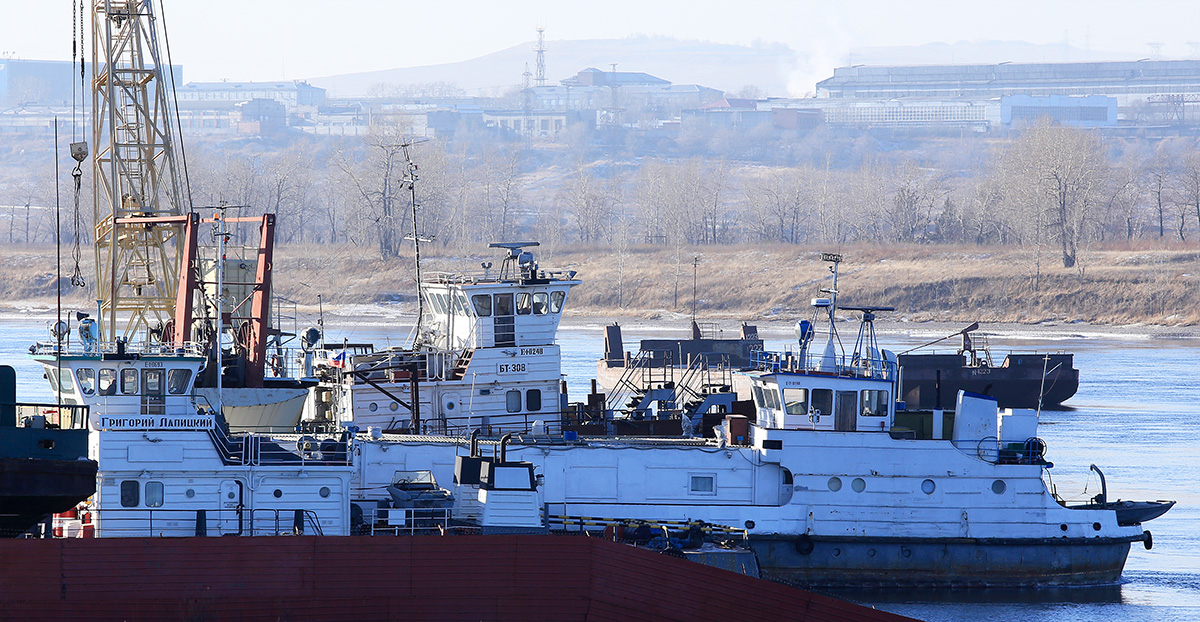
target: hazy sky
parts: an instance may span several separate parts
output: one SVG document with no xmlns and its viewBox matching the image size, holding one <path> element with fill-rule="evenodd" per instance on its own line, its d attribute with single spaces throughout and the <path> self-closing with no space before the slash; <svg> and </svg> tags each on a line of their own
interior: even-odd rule
<svg viewBox="0 0 1200 622">
<path fill-rule="evenodd" d="M 850 48 L 965 41 L 1010 40 L 1041 44 L 1069 44 L 1080 49 L 1152 56 L 1151 42 L 1160 43 L 1163 58 L 1200 57 L 1200 1 L 1010 0 L 983 3 L 970 0 L 849 1 L 610 0 L 586 3 L 569 0 L 358 0 L 327 1 L 303 0 L 166 0 L 165 13 L 174 62 L 185 66 L 185 80 L 276 80 L 460 61 L 534 40 L 536 25 L 545 26 L 548 39 L 618 38 L 633 35 L 660 35 L 725 43 L 750 43 L 756 40 L 785 42 L 805 58 L 805 64 L 818 69 L 845 64 Z M 31 59 L 70 59 L 71 50 L 71 2 L 62 0 L 0 0 L 0 55 Z"/>
</svg>

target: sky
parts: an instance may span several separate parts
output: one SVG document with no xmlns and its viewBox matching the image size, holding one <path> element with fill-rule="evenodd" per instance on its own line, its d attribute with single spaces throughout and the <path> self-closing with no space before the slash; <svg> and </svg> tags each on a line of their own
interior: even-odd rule
<svg viewBox="0 0 1200 622">
<path fill-rule="evenodd" d="M 851 49 L 880 46 L 912 46 L 935 42 L 1006 40 L 1042 44 L 1068 44 L 1078 49 L 1167 58 L 1200 57 L 1200 3 L 1195 0 L 1059 0 L 984 2 L 969 0 L 822 0 L 751 0 L 743 3 L 726 0 L 610 0 L 586 3 L 569 0 L 422 0 L 317 1 L 313 0 L 167 0 L 163 11 L 174 63 L 184 65 L 186 81 L 294 79 L 461 61 L 535 40 L 535 27 L 545 26 L 547 40 L 602 39 L 645 35 L 738 44 L 778 41 L 792 47 L 810 71 L 831 76 L 833 67 L 848 64 Z M 72 0 L 0 0 L 0 57 L 70 60 Z"/>
</svg>

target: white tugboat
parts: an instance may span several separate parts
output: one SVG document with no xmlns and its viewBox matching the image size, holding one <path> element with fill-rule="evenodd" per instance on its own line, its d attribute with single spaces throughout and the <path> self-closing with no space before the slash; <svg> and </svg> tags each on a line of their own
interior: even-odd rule
<svg viewBox="0 0 1200 622">
<path fill-rule="evenodd" d="M 66 325 L 56 326 L 49 341 L 30 348 L 63 404 L 88 405 L 89 457 L 98 463 L 96 493 L 85 505 L 75 533 L 114 536 L 157 536 L 292 533 L 348 534 L 348 439 L 269 435 L 244 431 L 256 425 L 293 432 L 308 390 L 300 387 L 266 387 L 267 341 L 274 332 L 268 322 L 274 217 L 224 218 L 225 210 L 206 220 L 186 202 L 175 157 L 178 144 L 168 106 L 167 87 L 150 3 L 138 0 L 112 0 L 92 5 L 95 75 L 93 121 L 96 242 L 96 317 L 77 314 L 77 340 Z M 226 222 L 260 222 L 260 241 L 253 258 L 235 259 Z M 205 223 L 212 226 L 216 249 L 204 260 L 198 234 Z M 88 144 L 72 143 L 71 153 L 80 164 L 73 172 L 78 194 Z"/>
<path fill-rule="evenodd" d="M 579 284 L 572 272 L 547 271 L 540 268 L 530 250 L 537 242 L 491 244 L 507 251 L 497 271 L 486 261 L 481 275 L 433 274 L 422 279 L 420 293 L 425 310 L 420 315 L 412 346 L 350 356 L 335 388 L 337 421 L 342 425 L 385 430 L 465 435 L 476 428 L 490 434 L 530 430 L 536 422 L 556 423 L 564 409 L 560 350 L 554 339 L 571 288 Z"/>
<path fill-rule="evenodd" d="M 531 465 L 537 498 L 553 525 L 602 526 L 631 521 L 673 524 L 695 521 L 744 529 L 765 576 L 797 585 L 928 585 L 932 586 L 1105 584 L 1118 581 L 1132 542 L 1152 543 L 1140 523 L 1170 508 L 1170 502 L 1143 504 L 1144 514 L 1118 512 L 1114 503 L 1067 508 L 1042 481 L 1052 464 L 1044 459 L 1046 446 L 1038 437 L 1035 411 L 997 410 L 995 399 L 960 392 L 953 421 L 926 439 L 894 426 L 899 371 L 893 354 L 876 348 L 872 320 L 879 308 L 857 307 L 864 320 L 853 353 L 843 354 L 832 321 L 837 311 L 836 256 L 831 256 L 835 286 L 813 302 L 818 314 L 830 323 L 825 348 L 810 353 L 814 331 L 811 322 L 798 323 L 798 348 L 792 352 L 760 354 L 750 376 L 757 417 L 728 416 L 718 439 L 591 438 L 580 440 L 547 435 L 515 436 L 507 446 L 508 461 Z M 392 436 L 359 442 L 357 467 L 360 490 L 384 486 L 395 470 L 430 470 L 440 482 L 458 481 L 456 499 L 465 513 L 482 498 L 472 477 L 462 477 L 462 460 L 478 455 L 462 439 Z"/>
</svg>

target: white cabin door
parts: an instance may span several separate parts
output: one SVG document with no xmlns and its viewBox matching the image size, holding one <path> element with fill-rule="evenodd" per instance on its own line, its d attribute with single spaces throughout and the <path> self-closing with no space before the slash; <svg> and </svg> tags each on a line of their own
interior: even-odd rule
<svg viewBox="0 0 1200 622">
<path fill-rule="evenodd" d="M 858 397 L 857 391 L 837 391 L 837 399 L 835 407 L 835 427 L 836 431 L 854 431 L 856 428 Z"/>
<path fill-rule="evenodd" d="M 243 486 L 240 481 L 232 480 L 225 480 L 220 483 L 219 488 L 218 530 L 220 535 L 231 534 L 238 534 L 242 533 L 243 499 Z"/>
<path fill-rule="evenodd" d="M 515 327 L 515 310 L 513 293 L 496 294 L 494 298 L 494 342 L 496 347 L 511 346 L 516 346 Z"/>
</svg>

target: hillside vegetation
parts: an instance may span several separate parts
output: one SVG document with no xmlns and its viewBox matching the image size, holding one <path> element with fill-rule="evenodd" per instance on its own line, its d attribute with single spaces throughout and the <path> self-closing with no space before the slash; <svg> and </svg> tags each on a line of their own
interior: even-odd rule
<svg viewBox="0 0 1200 622">
<path fill-rule="evenodd" d="M 840 300 L 843 304 L 895 306 L 890 317 L 915 321 L 1004 322 L 1082 321 L 1100 324 L 1147 324 L 1175 326 L 1200 324 L 1200 252 L 1193 250 L 1089 250 L 1080 266 L 1065 270 L 1052 252 L 1026 249 L 896 245 L 841 248 Z M 819 288 L 831 286 L 830 274 L 817 249 L 791 245 L 698 247 L 676 250 L 659 247 L 632 247 L 619 255 L 612 248 L 545 245 L 536 251 L 543 270 L 576 270 L 583 284 L 575 290 L 569 308 L 572 314 L 591 317 L 624 316 L 653 318 L 668 313 L 692 311 L 693 258 L 696 258 L 697 314 L 712 319 L 781 320 L 806 316 Z M 319 293 L 326 307 L 411 301 L 414 293 L 412 258 L 381 261 L 372 249 L 338 246 L 287 245 L 280 247 L 275 267 L 276 293 L 313 307 Z M 12 308 L 31 303 L 41 306 L 54 305 L 54 247 L 7 247 L 0 251 L 0 307 Z M 430 248 L 423 270 L 482 274 L 481 261 L 499 266 L 499 254 L 481 248 L 479 254 L 450 256 Z M 73 308 L 90 305 L 92 273 L 90 263 L 82 270 L 90 286 L 85 291 L 67 285 L 64 301 Z M 64 256 L 64 272 L 69 274 L 73 264 Z"/>
</svg>

